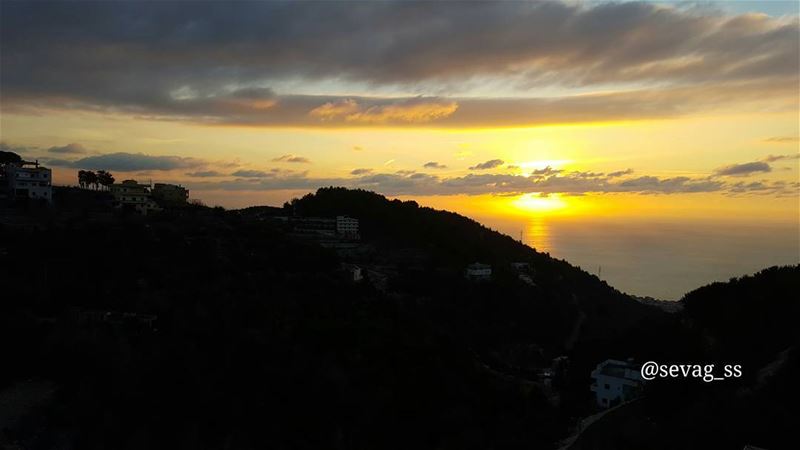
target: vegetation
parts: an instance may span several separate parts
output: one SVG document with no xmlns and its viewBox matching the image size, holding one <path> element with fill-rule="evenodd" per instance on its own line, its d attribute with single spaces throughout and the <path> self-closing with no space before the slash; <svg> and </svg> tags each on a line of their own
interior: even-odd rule
<svg viewBox="0 0 800 450">
<path fill-rule="evenodd" d="M 758 310 L 748 295 L 760 291 L 762 303 L 778 306 L 785 319 L 768 318 L 771 308 L 758 323 L 759 330 L 786 325 L 797 303 L 779 299 L 796 286 L 797 268 L 774 269 L 733 287 L 744 306 L 718 320 L 712 312 L 729 293 L 723 284 L 687 294 L 685 315 L 671 315 L 633 300 L 589 274 L 458 215 L 384 198 L 371 192 L 329 188 L 277 208 L 264 207 L 233 211 L 196 205 L 143 218 L 91 215 L 104 193 L 77 189 L 60 192 L 59 211 L 38 228 L 0 230 L 11 238 L 0 244 L 4 294 L 0 303 L 0 349 L 10 362 L 0 374 L 0 389 L 31 378 L 52 381 L 58 388 L 54 399 L 6 430 L 7 440 L 32 448 L 339 448 L 344 449 L 441 448 L 551 448 L 569 433 L 578 418 L 594 412 L 588 376 L 595 364 L 609 357 L 674 358 L 726 355 L 742 342 L 729 333 Z M 334 216 L 343 214 L 360 218 L 363 241 L 357 257 L 336 252 L 295 236 L 278 215 Z M 670 386 L 652 388 L 647 406 L 663 411 L 656 423 L 676 425 L 681 411 L 670 398 L 676 388 Z M 768 362 L 780 339 L 796 339 L 796 334 L 774 330 L 766 335 L 771 344 L 754 345 L 753 365 Z M 492 264 L 495 278 L 487 283 L 468 283 L 460 271 L 474 260 Z M 555 389 L 545 388 L 537 374 L 561 354 L 569 356 L 569 368 L 554 379 Z M 154 326 L 94 319 L 108 312 L 158 316 Z M 355 283 L 341 273 L 341 263 L 354 259 L 367 270 L 365 282 Z M 617 448 L 606 434 L 599 433 L 582 441 L 589 448 Z M 529 262 L 533 285 L 519 280 L 510 262 Z M 652 427 L 621 442 L 635 449 L 639 438 L 658 435 L 667 428 Z M 374 277 L 383 267 L 392 267 L 388 283 L 381 288 Z M 746 426 L 740 434 L 731 433 L 729 442 L 741 443 Z M 714 337 L 715 346 L 698 345 L 706 336 Z"/>
<path fill-rule="evenodd" d="M 11 163 L 18 163 L 22 162 L 22 158 L 17 154 L 13 152 L 7 151 L 0 151 L 0 165 L 3 165 Z"/>
</svg>

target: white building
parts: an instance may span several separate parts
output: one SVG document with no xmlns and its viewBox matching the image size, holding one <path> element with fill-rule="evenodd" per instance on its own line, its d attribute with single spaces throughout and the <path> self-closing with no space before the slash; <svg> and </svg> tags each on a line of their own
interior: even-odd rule
<svg viewBox="0 0 800 450">
<path fill-rule="evenodd" d="M 124 208 L 131 208 L 143 215 L 147 215 L 149 212 L 162 210 L 151 197 L 150 185 L 144 184 L 140 184 L 134 180 L 126 180 L 121 183 L 116 183 L 110 186 L 110 190 L 115 200 L 117 207 Z"/>
<path fill-rule="evenodd" d="M 351 277 L 353 282 L 360 282 L 363 278 L 363 273 L 362 268 L 358 266 L 353 264 L 343 264 L 343 267 L 347 274 Z"/>
<path fill-rule="evenodd" d="M 465 278 L 475 281 L 483 281 L 490 280 L 492 275 L 492 269 L 490 265 L 489 265 L 476 262 L 466 267 L 464 274 Z"/>
<path fill-rule="evenodd" d="M 10 198 L 19 198 L 42 199 L 52 204 L 52 173 L 50 169 L 40 166 L 38 162 L 29 162 L 24 161 L 17 163 L 11 163 L 4 166 L 4 173 Z"/>
<path fill-rule="evenodd" d="M 353 218 L 346 216 L 336 216 L 336 231 L 339 235 L 357 239 L 359 236 L 359 219 Z"/>
<path fill-rule="evenodd" d="M 640 372 L 640 368 L 631 361 L 622 361 L 609 359 L 597 365 L 596 369 L 591 374 L 593 381 L 590 391 L 595 392 L 596 396 L 597 405 L 602 408 L 608 408 L 622 402 L 630 400 L 638 396 L 643 380 Z"/>
</svg>

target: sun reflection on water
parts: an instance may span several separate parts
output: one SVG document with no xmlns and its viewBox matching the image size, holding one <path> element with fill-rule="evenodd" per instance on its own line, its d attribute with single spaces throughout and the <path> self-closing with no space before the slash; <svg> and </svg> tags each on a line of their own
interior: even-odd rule
<svg viewBox="0 0 800 450">
<path fill-rule="evenodd" d="M 527 223 L 523 235 L 523 242 L 533 248 L 540 252 L 551 252 L 552 248 L 550 228 L 545 218 L 538 216 L 533 216 Z"/>
</svg>

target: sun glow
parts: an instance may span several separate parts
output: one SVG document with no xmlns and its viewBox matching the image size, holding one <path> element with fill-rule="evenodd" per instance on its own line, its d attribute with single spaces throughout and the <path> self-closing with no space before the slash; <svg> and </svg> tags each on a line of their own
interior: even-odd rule
<svg viewBox="0 0 800 450">
<path fill-rule="evenodd" d="M 514 207 L 520 210 L 534 212 L 552 212 L 561 210 L 567 207 L 567 203 L 557 195 L 548 195 L 539 193 L 523 194 L 510 202 Z"/>
<path fill-rule="evenodd" d="M 535 161 L 528 161 L 519 163 L 518 166 L 524 169 L 533 170 L 541 170 L 550 167 L 556 169 L 568 163 L 573 162 L 570 160 L 539 160 Z"/>
</svg>

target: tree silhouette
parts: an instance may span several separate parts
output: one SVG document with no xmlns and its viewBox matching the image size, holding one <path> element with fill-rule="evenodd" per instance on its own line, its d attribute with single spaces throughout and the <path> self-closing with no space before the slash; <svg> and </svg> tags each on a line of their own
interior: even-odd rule
<svg viewBox="0 0 800 450">
<path fill-rule="evenodd" d="M 96 173 L 98 183 L 103 186 L 108 190 L 112 184 L 114 184 L 115 180 L 114 176 L 110 172 L 103 170 L 101 170 Z"/>
<path fill-rule="evenodd" d="M 0 151 L 0 165 L 11 163 L 21 163 L 22 159 L 19 155 L 13 152 L 7 151 Z"/>
<path fill-rule="evenodd" d="M 98 178 L 97 174 L 93 171 L 85 171 L 85 175 L 86 185 L 88 186 L 93 185 L 95 190 L 97 190 L 98 184 Z"/>
<path fill-rule="evenodd" d="M 78 176 L 79 186 L 82 188 L 87 188 L 89 183 L 88 180 L 88 171 L 83 170 L 79 170 L 78 172 Z"/>
</svg>

